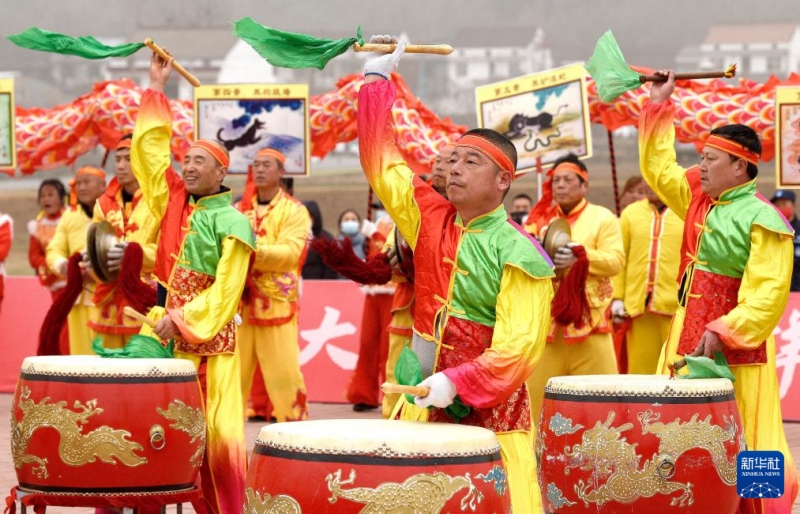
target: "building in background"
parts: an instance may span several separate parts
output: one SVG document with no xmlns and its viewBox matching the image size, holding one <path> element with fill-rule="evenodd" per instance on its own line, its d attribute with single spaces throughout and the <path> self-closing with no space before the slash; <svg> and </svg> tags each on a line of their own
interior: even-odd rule
<svg viewBox="0 0 800 514">
<path fill-rule="evenodd" d="M 800 25 L 792 23 L 757 23 L 736 25 L 711 25 L 702 44 L 683 47 L 676 59 L 676 70 L 681 71 L 724 70 L 730 63 L 738 63 L 738 76 L 763 83 L 772 74 L 784 80 L 790 73 L 800 73 Z"/>
</svg>

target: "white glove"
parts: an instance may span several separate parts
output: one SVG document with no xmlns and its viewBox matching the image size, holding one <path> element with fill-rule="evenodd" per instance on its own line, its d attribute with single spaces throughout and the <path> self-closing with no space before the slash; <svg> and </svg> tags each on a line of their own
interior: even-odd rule
<svg viewBox="0 0 800 514">
<path fill-rule="evenodd" d="M 398 43 L 395 49 L 391 54 L 375 53 L 371 53 L 365 63 L 364 75 L 376 74 L 388 79 L 391 73 L 396 70 L 400 59 L 405 50 L 407 43 L 406 37 L 401 37 L 399 41 L 394 37 L 386 35 L 387 36 L 372 36 L 370 40 L 370 44 L 385 44 Z"/>
<path fill-rule="evenodd" d="M 613 317 L 615 322 L 621 323 L 628 315 L 625 309 L 623 300 L 616 299 L 611 302 L 611 313 Z"/>
<path fill-rule="evenodd" d="M 235 323 L 237 327 L 241 325 L 243 321 L 241 316 L 239 313 L 235 313 L 233 320 Z"/>
<path fill-rule="evenodd" d="M 369 238 L 377 231 L 377 224 L 367 219 L 364 219 L 362 222 L 361 233 L 364 237 Z"/>
<path fill-rule="evenodd" d="M 553 259 L 554 269 L 562 269 L 571 267 L 575 263 L 577 259 L 572 249 L 568 246 L 562 246 L 557 250 L 556 254 Z"/>
<path fill-rule="evenodd" d="M 122 260 L 124 255 L 125 249 L 128 243 L 124 242 L 118 242 L 108 250 L 107 255 L 107 265 L 108 269 L 112 272 L 116 271 L 120 269 Z"/>
<path fill-rule="evenodd" d="M 445 408 L 451 405 L 457 393 L 455 385 L 445 374 L 438 372 L 419 383 L 419 385 L 427 387 L 430 389 L 429 393 L 426 397 L 414 396 L 414 403 L 418 406 L 424 408 L 431 406 L 441 408 Z"/>
</svg>

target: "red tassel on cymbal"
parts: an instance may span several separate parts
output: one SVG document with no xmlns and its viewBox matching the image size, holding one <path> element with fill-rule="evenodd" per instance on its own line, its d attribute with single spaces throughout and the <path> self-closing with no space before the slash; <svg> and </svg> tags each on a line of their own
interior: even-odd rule
<svg viewBox="0 0 800 514">
<path fill-rule="evenodd" d="M 353 251 L 352 243 L 347 237 L 340 241 L 323 238 L 316 238 L 311 243 L 311 248 L 318 252 L 325 264 L 345 277 L 360 284 L 369 284 L 373 285 L 384 284 L 390 281 L 392 277 L 392 271 L 387 253 L 377 253 L 366 261 L 362 261 Z"/>
<path fill-rule="evenodd" d="M 39 341 L 36 356 L 61 355 L 59 344 L 60 333 L 75 302 L 83 290 L 83 278 L 80 263 L 82 258 L 80 253 L 75 253 L 69 259 L 67 269 L 67 283 L 59 297 L 53 303 L 47 313 L 41 327 L 39 335 Z"/>
<path fill-rule="evenodd" d="M 132 308 L 141 313 L 147 313 L 157 302 L 157 292 L 156 288 L 149 285 L 141 280 L 141 274 L 143 263 L 143 251 L 141 247 L 138 243 L 129 243 L 125 249 L 120 269 L 119 279 L 119 283 L 123 293 Z"/>
<path fill-rule="evenodd" d="M 585 289 L 588 276 L 589 262 L 585 250 L 582 246 L 576 245 L 571 248 L 577 260 L 570 268 L 566 276 L 562 279 L 551 305 L 552 315 L 556 322 L 563 326 L 573 325 L 578 329 L 582 328 L 590 316 L 590 308 Z"/>
</svg>

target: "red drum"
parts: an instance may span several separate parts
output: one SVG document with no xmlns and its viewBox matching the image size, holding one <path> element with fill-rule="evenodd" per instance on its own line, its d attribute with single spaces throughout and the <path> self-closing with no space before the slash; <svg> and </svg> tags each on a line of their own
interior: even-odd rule
<svg viewBox="0 0 800 514">
<path fill-rule="evenodd" d="M 246 481 L 244 512 L 311 512 L 316 513 L 403 512 L 433 513 L 444 512 L 471 512 L 506 513 L 510 511 L 510 497 L 505 469 L 500 456 L 500 446 L 494 433 L 483 428 L 448 424 L 379 420 L 351 420 L 309 421 L 273 424 L 262 428 L 254 448 Z"/>
<path fill-rule="evenodd" d="M 726 379 L 673 380 L 662 376 L 636 375 L 588 376 L 554 377 L 547 383 L 536 447 L 539 468 L 538 473 L 545 511 L 562 513 L 591 512 L 633 513 L 670 511 L 724 514 L 734 512 L 739 502 L 736 488 L 737 454 L 746 447 L 732 383 Z"/>
<path fill-rule="evenodd" d="M 205 451 L 205 421 L 195 367 L 190 361 L 176 359 L 105 359 L 89 356 L 27 357 L 23 362 L 12 406 L 12 456 L 21 491 L 35 493 L 100 496 L 110 495 L 174 493 L 193 489 Z"/>
</svg>

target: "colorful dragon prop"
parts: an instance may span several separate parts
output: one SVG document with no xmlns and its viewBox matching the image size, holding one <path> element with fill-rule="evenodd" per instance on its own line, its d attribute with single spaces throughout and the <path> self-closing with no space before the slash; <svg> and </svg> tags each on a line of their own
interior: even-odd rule
<svg viewBox="0 0 800 514">
<path fill-rule="evenodd" d="M 131 81 L 126 79 L 98 83 L 91 92 L 71 102 L 48 109 L 34 108 L 16 108 L 17 170 L 2 170 L 10 174 L 26 174 L 73 164 L 78 157 L 99 145 L 113 149 L 121 134 L 132 131 L 142 91 Z M 679 102 L 676 130 L 678 141 L 700 144 L 712 128 L 723 123 L 741 123 L 749 126 L 762 136 L 764 161 L 774 157 L 775 129 L 775 87 L 781 85 L 800 85 L 800 75 L 792 74 L 785 82 L 773 77 L 762 85 L 742 78 L 737 86 L 721 81 L 679 81 L 676 94 Z M 441 145 L 466 131 L 466 127 L 455 124 L 447 118 L 441 119 L 414 96 L 401 76 L 393 74 L 398 93 L 393 112 L 398 145 L 408 163 L 418 172 L 428 171 Z M 310 98 L 311 155 L 322 158 L 339 143 L 356 139 L 356 98 L 363 77 L 355 74 L 340 79 L 334 90 Z M 612 130 L 628 125 L 636 126 L 641 108 L 648 97 L 647 86 L 623 94 L 612 103 L 604 103 L 598 98 L 594 81 L 588 80 L 589 109 L 591 121 Z M 176 157 L 181 156 L 193 139 L 193 103 L 187 100 L 173 100 L 172 104 L 174 116 L 172 150 Z"/>
</svg>

